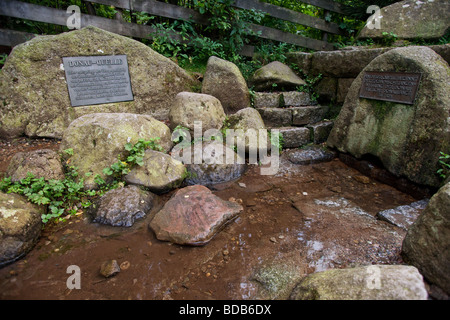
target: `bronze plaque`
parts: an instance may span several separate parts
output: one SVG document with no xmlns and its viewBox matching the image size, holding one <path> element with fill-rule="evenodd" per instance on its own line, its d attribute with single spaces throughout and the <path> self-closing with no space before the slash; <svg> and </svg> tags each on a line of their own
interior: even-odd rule
<svg viewBox="0 0 450 320">
<path fill-rule="evenodd" d="M 407 104 L 414 104 L 414 102 L 421 77 L 421 73 L 390 72 L 364 72 L 359 98 L 364 98 Z"/>
<path fill-rule="evenodd" d="M 66 76 L 70 100 L 73 107 L 78 106 L 84 106 L 134 100 L 133 97 L 126 55 L 115 55 L 113 56 L 90 56 L 68 57 L 63 57 L 63 64 Z"/>
</svg>

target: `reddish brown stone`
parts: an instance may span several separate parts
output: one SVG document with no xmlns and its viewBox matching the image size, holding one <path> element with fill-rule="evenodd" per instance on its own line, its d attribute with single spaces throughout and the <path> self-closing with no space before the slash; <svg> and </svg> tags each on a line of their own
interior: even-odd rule
<svg viewBox="0 0 450 320">
<path fill-rule="evenodd" d="M 210 241 L 215 234 L 230 220 L 234 218 L 243 210 L 242 206 L 236 203 L 223 200 L 216 196 L 206 187 L 199 185 L 195 185 L 186 187 L 177 191 L 172 197 L 156 215 L 149 225 L 154 232 L 159 240 L 170 241 L 174 243 L 188 245 L 203 245 Z"/>
</svg>

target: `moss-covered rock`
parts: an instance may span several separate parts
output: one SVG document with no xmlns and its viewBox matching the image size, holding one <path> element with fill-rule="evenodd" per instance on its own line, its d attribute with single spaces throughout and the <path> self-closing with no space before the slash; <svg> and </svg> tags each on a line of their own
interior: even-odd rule
<svg viewBox="0 0 450 320">
<path fill-rule="evenodd" d="M 430 48 L 413 46 L 393 49 L 377 57 L 368 65 L 364 69 L 351 85 L 344 104 L 327 141 L 328 145 L 336 148 L 340 151 L 349 153 L 358 158 L 368 154 L 378 157 L 389 171 L 398 176 L 403 176 L 416 183 L 437 187 L 440 183 L 439 178 L 436 172 L 439 168 L 439 161 L 440 151 L 450 153 L 450 69 L 447 63 Z M 422 73 L 421 80 L 414 104 L 410 105 L 362 98 L 358 97 L 365 71 L 408 72 Z"/>
<path fill-rule="evenodd" d="M 250 86 L 254 86 L 255 90 L 258 91 L 272 90 L 274 85 L 276 86 L 277 90 L 281 88 L 284 89 L 294 89 L 298 86 L 306 84 L 305 81 L 298 76 L 286 65 L 278 61 L 274 61 L 255 71 L 255 72 L 249 81 Z"/>
<path fill-rule="evenodd" d="M 363 28 L 357 38 L 363 38 L 382 39 L 384 32 L 395 34 L 399 39 L 413 39 L 417 38 L 430 39 L 437 39 L 445 35 L 450 27 L 450 2 L 447 0 L 425 0 L 421 1 L 415 0 L 406 0 L 392 4 L 381 9 L 379 13 L 380 28 L 374 28 L 370 29 L 367 25 Z M 373 19 L 375 14 L 368 19 L 368 25 L 373 24 Z"/>
<path fill-rule="evenodd" d="M 15 194 L 7 194 L 0 192 L 0 267 L 4 265 L 12 262 L 22 257 L 32 249 L 41 234 L 41 215 L 45 212 L 43 207 L 32 204 L 23 196 Z"/>
<path fill-rule="evenodd" d="M 447 183 L 433 196 L 425 209 L 422 213 L 409 229 L 403 243 L 402 250 L 402 254 L 405 260 L 418 268 L 427 280 L 435 284 L 450 294 L 450 249 L 450 183 Z"/>
<path fill-rule="evenodd" d="M 73 155 L 70 159 L 70 165 L 77 167 L 81 176 L 85 176 L 87 172 L 92 174 L 84 179 L 86 188 L 96 188 L 95 177 L 98 173 L 104 180 L 108 177 L 103 173 L 103 169 L 109 167 L 125 154 L 125 144 L 130 143 L 135 144 L 141 139 L 148 140 L 158 138 L 157 143 L 167 152 L 171 149 L 172 145 L 170 129 L 163 123 L 147 115 L 140 115 L 124 113 L 98 113 L 83 116 L 73 121 L 64 133 L 60 148 L 62 150 L 73 149 Z"/>
<path fill-rule="evenodd" d="M 132 171 L 123 178 L 127 183 L 142 186 L 155 193 L 161 193 L 169 191 L 180 186 L 186 176 L 186 169 L 182 162 L 179 161 L 164 153 L 152 150 L 146 150 L 143 161 L 144 162 L 143 166 L 137 166 L 131 170 Z"/>
<path fill-rule="evenodd" d="M 202 84 L 202 93 L 211 95 L 219 99 L 226 113 L 229 114 L 233 113 L 243 108 L 250 107 L 250 94 L 245 80 L 238 67 L 234 63 L 212 56 L 208 60 L 207 67 Z"/>
<path fill-rule="evenodd" d="M 267 134 L 264 135 L 265 137 L 264 141 L 260 141 L 259 130 L 265 130 L 266 128 L 260 113 L 256 109 L 248 107 L 240 110 L 229 117 L 227 122 L 228 126 L 228 129 L 233 129 L 235 138 L 226 143 L 231 143 L 234 141 L 233 145 L 235 145 L 239 148 L 240 143 L 245 144 L 245 149 L 247 153 L 251 152 L 260 154 L 266 150 L 270 149 L 270 140 Z"/>
<path fill-rule="evenodd" d="M 411 266 L 395 265 L 373 265 L 369 266 L 343 269 L 334 269 L 316 273 L 306 276 L 295 288 L 291 294 L 290 299 L 295 300 L 426 300 L 428 296 L 422 277 L 416 268 Z"/>
<path fill-rule="evenodd" d="M 217 98 L 211 95 L 205 94 L 186 92 L 180 92 L 176 97 L 170 109 L 169 113 L 170 127 L 173 129 L 180 125 L 190 130 L 193 135 L 194 131 L 194 123 L 197 122 L 201 123 L 202 133 L 209 129 L 221 129 L 226 116 L 221 103 Z"/>
<path fill-rule="evenodd" d="M 124 112 L 151 115 L 160 120 L 167 119 L 169 107 L 177 93 L 190 90 L 196 81 L 173 62 L 137 41 L 90 26 L 79 30 L 52 36 L 39 36 L 14 48 L 0 74 L 0 137 L 17 137 L 22 135 L 61 138 L 64 131 L 73 120 L 85 114 L 98 113 L 113 113 Z M 62 57 L 109 55 L 121 55 L 127 55 L 132 90 L 135 101 L 103 104 L 93 106 L 71 107 L 63 65 Z"/>
</svg>

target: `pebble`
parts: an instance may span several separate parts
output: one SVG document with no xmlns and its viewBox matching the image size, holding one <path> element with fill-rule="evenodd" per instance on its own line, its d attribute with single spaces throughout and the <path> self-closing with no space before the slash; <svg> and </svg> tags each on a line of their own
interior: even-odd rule
<svg viewBox="0 0 450 320">
<path fill-rule="evenodd" d="M 365 184 L 369 184 L 370 182 L 370 178 L 366 176 L 362 175 L 357 175 L 352 177 L 354 178 L 354 179 L 359 182 Z"/>
<path fill-rule="evenodd" d="M 120 267 L 117 261 L 115 260 L 108 260 L 103 262 L 100 268 L 100 274 L 104 276 L 106 278 L 110 277 L 120 272 Z"/>
<path fill-rule="evenodd" d="M 277 243 L 277 241 L 275 237 L 271 237 L 269 240 L 274 243 Z"/>
<path fill-rule="evenodd" d="M 120 269 L 123 270 L 127 270 L 130 266 L 131 265 L 129 261 L 125 261 L 120 264 Z"/>
</svg>

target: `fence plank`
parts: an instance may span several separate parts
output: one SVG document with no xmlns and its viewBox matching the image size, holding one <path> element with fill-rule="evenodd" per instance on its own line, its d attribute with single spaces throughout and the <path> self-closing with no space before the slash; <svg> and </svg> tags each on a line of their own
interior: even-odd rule
<svg viewBox="0 0 450 320">
<path fill-rule="evenodd" d="M 12 0 L 2 0 L 2 4 L 0 7 L 0 15 L 48 23 L 65 26 L 70 15 L 63 10 Z M 167 4 L 162 2 L 141 0 L 92 0 L 92 2 L 116 6 L 120 8 L 145 12 L 152 14 L 159 14 L 177 19 L 192 19 L 205 23 L 205 16 L 193 14 L 194 10 Z M 98 27 L 108 31 L 126 36 L 148 39 L 151 39 L 153 34 L 158 33 L 157 29 L 151 26 L 125 22 L 86 14 L 81 14 L 81 28 L 90 25 Z M 313 39 L 271 28 L 254 24 L 250 24 L 248 28 L 262 38 L 284 42 L 316 50 L 333 50 L 333 46 L 325 41 Z M 169 32 L 164 34 L 178 41 L 183 42 L 182 37 L 175 32 Z M 250 3 L 260 1 L 250 0 L 245 0 Z M 247 50 L 243 52 L 252 52 Z"/>
<path fill-rule="evenodd" d="M 67 14 L 66 11 L 56 9 L 18 1 L 10 0 L 3 0 L 2 6 L 0 6 L 0 15 L 3 15 L 18 18 L 65 26 L 70 14 Z M 153 34 L 158 32 L 157 29 L 147 25 L 139 25 L 101 17 L 82 14 L 81 17 L 81 27 L 89 26 L 90 25 L 101 28 L 108 31 L 126 36 L 151 39 Z M 182 41 L 181 36 L 174 32 L 166 34 L 175 40 Z"/>
<path fill-rule="evenodd" d="M 343 10 L 346 6 L 332 0 L 299 0 L 302 2 L 315 6 L 331 11 L 342 14 L 345 14 Z"/>
<path fill-rule="evenodd" d="M 268 14 L 273 17 L 292 22 L 317 29 L 331 33 L 341 35 L 345 35 L 344 31 L 340 29 L 336 23 L 329 23 L 324 20 L 292 10 L 267 3 L 261 2 L 257 0 L 235 0 L 233 5 L 239 8 L 249 10 L 254 9 L 262 11 Z"/>
<path fill-rule="evenodd" d="M 196 23 L 204 25 L 208 25 L 208 19 L 203 15 L 202 15 L 195 10 L 174 5 L 163 2 L 152 0 L 89 0 L 90 2 L 95 3 L 107 5 L 134 11 L 137 12 L 144 12 L 153 15 L 169 18 L 189 21 L 190 19 Z"/>
<path fill-rule="evenodd" d="M 30 33 L 24 32 L 5 29 L 0 29 L 0 45 L 13 47 L 21 43 L 23 43 L 35 37 L 37 35 Z"/>
<path fill-rule="evenodd" d="M 91 0 L 91 2 L 117 6 L 123 6 L 124 10 L 133 7 L 135 11 L 140 11 L 152 14 L 159 15 L 166 17 L 167 12 L 171 18 L 178 19 L 192 19 L 195 23 L 207 24 L 206 18 L 198 13 L 194 14 L 195 10 L 172 5 L 162 2 L 152 0 L 130 0 L 131 6 L 123 0 Z M 259 37 L 267 39 L 285 42 L 316 50 L 333 50 L 333 46 L 323 41 L 305 37 L 299 35 L 288 33 L 275 29 L 254 24 L 251 24 L 249 29 L 257 33 Z M 237 0 L 234 5 L 240 5 L 242 9 L 252 9 L 254 5 L 262 4 L 261 2 L 253 0 Z M 279 15 L 284 17 L 288 14 L 294 13 L 294 17 L 298 12 L 275 6 L 269 5 L 273 12 L 276 12 L 276 9 L 280 9 Z M 243 50 L 241 54 L 248 56 L 251 50 Z M 325 23 L 325 21 L 306 15 L 301 15 L 316 19 Z M 250 5 L 246 8 L 246 1 Z M 333 34 L 337 32 L 334 28 Z M 154 5 L 156 1 L 159 5 Z"/>
<path fill-rule="evenodd" d="M 250 24 L 249 29 L 254 32 L 259 34 L 258 36 L 262 38 L 284 42 L 315 50 L 324 50 L 329 51 L 334 49 L 334 46 L 331 44 L 323 41 L 305 37 L 297 35 L 291 33 L 287 33 L 280 30 L 258 25 L 254 24 Z"/>
</svg>

